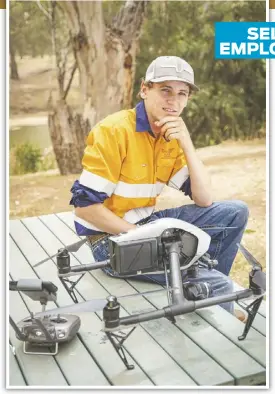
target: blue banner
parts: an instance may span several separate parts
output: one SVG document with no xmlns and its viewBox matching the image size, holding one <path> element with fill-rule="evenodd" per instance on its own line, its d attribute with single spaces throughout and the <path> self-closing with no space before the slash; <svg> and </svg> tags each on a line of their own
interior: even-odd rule
<svg viewBox="0 0 275 394">
<path fill-rule="evenodd" d="M 215 22 L 215 59 L 264 59 L 275 58 L 275 22 Z"/>
</svg>

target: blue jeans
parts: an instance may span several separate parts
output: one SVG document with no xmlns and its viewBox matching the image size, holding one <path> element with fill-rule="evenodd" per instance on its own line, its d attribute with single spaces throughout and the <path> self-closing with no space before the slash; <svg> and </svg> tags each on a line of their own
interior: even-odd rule
<svg viewBox="0 0 275 394">
<path fill-rule="evenodd" d="M 187 281 L 192 282 L 208 282 L 211 286 L 213 290 L 212 296 L 227 294 L 233 292 L 233 284 L 231 280 L 228 276 L 238 249 L 237 243 L 240 243 L 247 223 L 249 213 L 246 204 L 240 201 L 223 201 L 214 203 L 209 207 L 203 208 L 194 204 L 186 205 L 176 208 L 172 208 L 156 212 L 150 217 L 149 221 L 167 217 L 183 220 L 203 229 L 208 228 L 206 231 L 211 237 L 211 242 L 208 252 L 212 259 L 218 259 L 218 264 L 217 269 L 210 270 L 203 268 L 199 268 L 199 275 L 195 278 L 187 278 L 186 271 L 182 271 L 182 275 L 183 283 Z M 109 259 L 108 242 L 102 241 L 92 248 L 93 255 L 96 261 L 101 261 Z M 131 279 L 154 282 L 162 285 L 166 285 L 165 274 L 151 274 L 131 277 Z M 220 304 L 224 308 L 233 314 L 233 302 Z M 109 269 L 104 269 L 106 274 L 116 277 L 120 277 Z M 232 229 L 216 229 L 223 227 L 236 227 Z"/>
</svg>

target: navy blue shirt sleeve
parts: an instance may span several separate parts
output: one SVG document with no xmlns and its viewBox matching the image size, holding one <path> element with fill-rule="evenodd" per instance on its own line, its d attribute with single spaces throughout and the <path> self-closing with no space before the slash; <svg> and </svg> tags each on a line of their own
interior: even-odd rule
<svg viewBox="0 0 275 394">
<path fill-rule="evenodd" d="M 190 176 L 189 176 L 180 188 L 179 190 L 181 190 L 185 195 L 190 197 L 190 199 L 192 199 L 193 201 L 191 187 L 191 183 Z"/>
<path fill-rule="evenodd" d="M 71 189 L 72 197 L 70 201 L 70 205 L 74 205 L 74 207 L 84 207 L 98 203 L 103 203 L 106 198 L 110 197 L 105 193 L 96 191 L 80 184 L 78 180 L 76 180 L 73 185 Z"/>
</svg>

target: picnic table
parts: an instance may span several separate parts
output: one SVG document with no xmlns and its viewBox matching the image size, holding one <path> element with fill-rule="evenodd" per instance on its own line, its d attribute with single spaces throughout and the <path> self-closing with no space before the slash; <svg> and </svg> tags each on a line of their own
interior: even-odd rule
<svg viewBox="0 0 275 394">
<path fill-rule="evenodd" d="M 58 354 L 54 356 L 28 355 L 23 352 L 23 343 L 16 338 L 14 330 L 10 327 L 9 332 L 10 346 L 8 366 L 7 388 L 18 388 L 22 386 L 45 387 L 99 387 L 114 386 L 143 388 L 155 386 L 166 387 L 186 387 L 227 385 L 251 386 L 266 384 L 266 321 L 265 306 L 263 302 L 247 338 L 240 342 L 237 337 L 243 332 L 244 324 L 217 305 L 177 317 L 175 325 L 164 318 L 140 324 L 125 343 L 126 353 L 130 363 L 136 365 L 133 370 L 128 371 L 102 330 L 102 313 L 82 313 L 79 334 L 69 343 L 60 345 Z M 34 264 L 43 259 L 56 253 L 58 249 L 80 240 L 74 229 L 72 212 L 66 212 L 10 221 L 10 239 L 9 272 L 11 281 L 23 278 L 38 278 L 51 281 L 58 286 L 57 301 L 48 303 L 47 309 L 72 304 L 72 300 L 59 280 L 54 258 L 34 269 Z M 76 287 L 83 301 L 98 298 L 104 298 L 110 294 L 119 296 L 157 289 L 159 285 L 130 280 L 110 278 L 99 269 L 85 274 Z M 120 298 L 122 316 L 167 306 L 167 297 L 164 291 L 156 294 L 126 298 Z M 41 311 L 41 303 L 33 301 L 22 293 L 9 291 L 9 312 L 13 319 L 17 322 L 35 312 Z M 84 244 L 79 250 L 71 255 L 71 265 L 86 264 L 93 261 L 91 252 L 88 245 Z"/>
</svg>

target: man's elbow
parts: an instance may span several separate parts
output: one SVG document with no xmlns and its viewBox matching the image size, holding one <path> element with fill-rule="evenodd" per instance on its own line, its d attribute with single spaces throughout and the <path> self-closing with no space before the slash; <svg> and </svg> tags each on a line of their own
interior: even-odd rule
<svg viewBox="0 0 275 394">
<path fill-rule="evenodd" d="M 213 199 L 209 200 L 205 202 L 204 202 L 202 206 L 206 208 L 211 206 L 213 204 L 213 200 L 211 200 Z"/>
<path fill-rule="evenodd" d="M 194 197 L 194 201 L 197 206 L 204 208 L 210 207 L 213 203 L 213 199 L 210 197 L 206 199 L 195 199 Z"/>
</svg>

